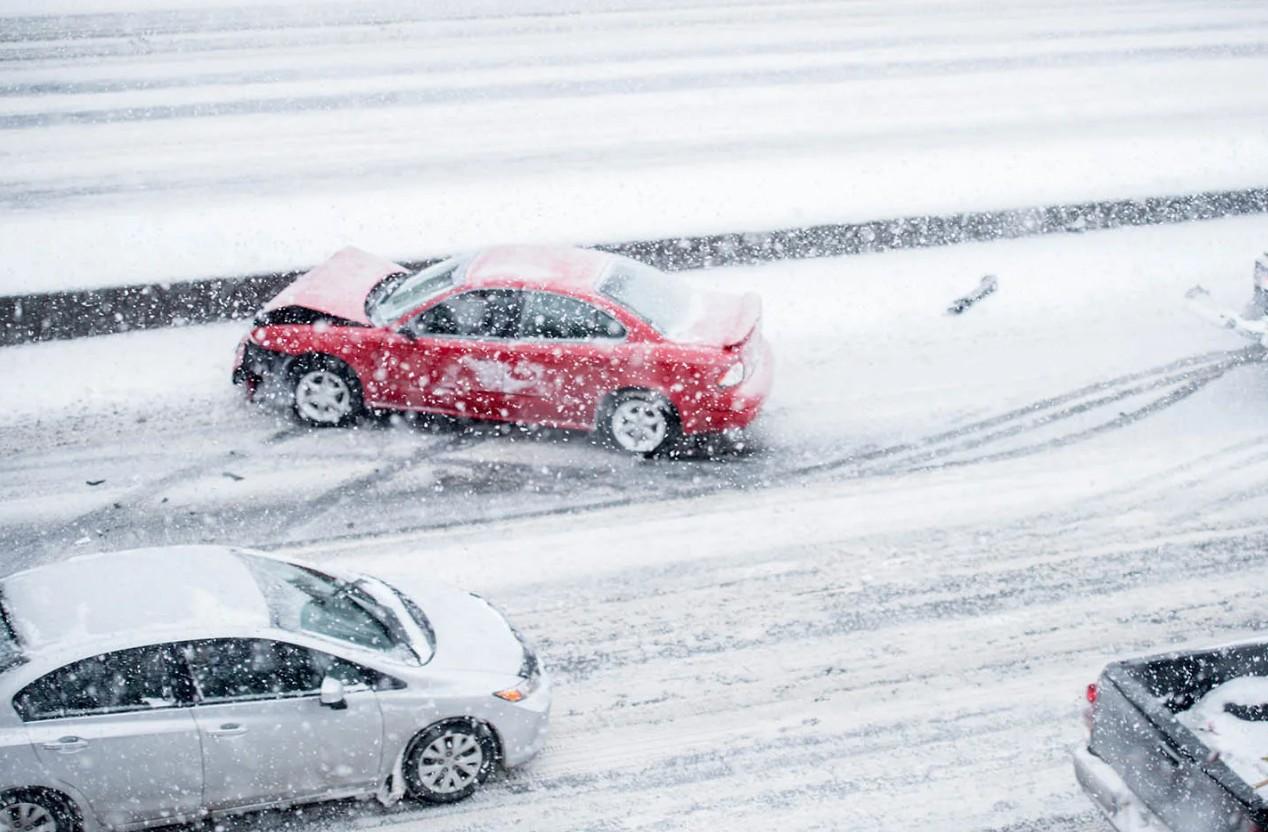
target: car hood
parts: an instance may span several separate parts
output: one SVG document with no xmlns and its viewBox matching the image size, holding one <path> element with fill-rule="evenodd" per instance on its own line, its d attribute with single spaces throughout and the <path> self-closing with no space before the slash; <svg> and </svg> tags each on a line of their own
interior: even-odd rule
<svg viewBox="0 0 1268 832">
<path fill-rule="evenodd" d="M 365 300 L 371 289 L 389 275 L 406 271 L 404 267 L 391 261 L 353 247 L 347 247 L 320 265 L 299 277 L 266 304 L 263 308 L 265 312 L 286 307 L 302 307 L 357 323 L 370 324 L 365 307 Z"/>
<path fill-rule="evenodd" d="M 427 616 L 435 636 L 435 652 L 428 666 L 445 669 L 514 675 L 518 673 L 524 662 L 524 647 L 503 615 L 478 596 L 443 583 L 427 579 L 392 579 L 392 585 L 413 600 Z"/>
<path fill-rule="evenodd" d="M 677 334 L 680 339 L 688 343 L 714 347 L 730 347 L 744 342 L 758 325 L 761 315 L 761 298 L 753 292 L 740 295 L 724 293 L 704 292 L 699 294 L 693 306 L 692 314 Z"/>
</svg>

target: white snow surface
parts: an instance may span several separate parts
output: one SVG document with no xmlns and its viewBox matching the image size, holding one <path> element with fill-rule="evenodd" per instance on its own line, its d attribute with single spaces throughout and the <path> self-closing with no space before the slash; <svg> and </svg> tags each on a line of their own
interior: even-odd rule
<svg viewBox="0 0 1268 832">
<path fill-rule="evenodd" d="M 1234 0 L 1166 0 L 985 2 L 949 0 L 883 2 L 684 2 L 286 3 L 10 0 L 0 11 L 7 38 L 0 46 L 0 153 L 7 172 L 0 186 L 0 293 L 12 294 L 281 270 L 311 265 L 351 242 L 400 261 L 507 241 L 590 242 L 750 230 L 1268 184 L 1268 84 L 1268 17 L 1261 4 Z"/>
<path fill-rule="evenodd" d="M 1067 752 L 1081 741 L 1080 692 L 1112 658 L 1254 637 L 1262 628 L 1268 432 L 1263 428 L 1268 375 L 1247 341 L 1189 314 L 1181 294 L 1195 281 L 1235 308 L 1249 296 L 1252 263 L 1268 234 L 1268 219 L 1257 217 L 682 274 L 701 288 L 760 291 L 777 363 L 775 395 L 751 437 L 758 453 L 721 462 L 636 462 L 565 436 L 460 436 L 392 426 L 308 433 L 243 404 L 227 377 L 239 323 L 3 348 L 0 375 L 15 395 L 0 417 L 0 532 L 14 565 L 75 552 L 200 539 L 255 546 L 404 583 L 443 579 L 493 599 L 537 645 L 558 681 L 551 742 L 539 760 L 453 808 L 331 808 L 315 829 L 386 826 L 404 830 L 793 828 L 1098 831 L 1103 823 L 1074 783 Z M 958 318 L 942 311 L 986 271 L 1000 275 L 1000 290 Z M 694 493 L 681 487 L 730 475 L 741 485 Z M 248 817 L 240 828 L 291 826 L 296 818 Z"/>
<path fill-rule="evenodd" d="M 1224 711 L 1226 704 L 1253 706 L 1268 704 L 1268 678 L 1248 676 L 1233 679 L 1215 687 L 1190 708 L 1176 715 L 1177 720 L 1194 732 L 1203 743 L 1219 754 L 1221 760 L 1249 785 L 1256 787 L 1268 780 L 1268 723 L 1245 720 Z"/>
<path fill-rule="evenodd" d="M 43 570 L 25 571 L 5 578 L 3 585 L 6 610 L 23 645 L 38 650 L 52 646 L 86 651 L 104 642 L 108 650 L 122 643 L 140 644 L 148 630 L 156 641 L 175 630 L 182 634 L 213 631 L 216 627 L 267 626 L 270 619 L 264 597 L 247 566 L 230 550 L 210 550 L 206 547 L 178 547 L 159 550 L 142 550 L 124 557 L 91 555 L 57 563 Z"/>
<path fill-rule="evenodd" d="M 552 740 L 540 759 L 454 807 L 335 807 L 309 824 L 290 812 L 229 822 L 240 829 L 613 829 L 1104 830 L 1073 780 L 1067 752 L 1082 740 L 1079 693 L 1109 659 L 1262 635 L 1268 500 L 1268 371 L 1246 340 L 1189 315 L 1181 294 L 1196 282 L 1235 310 L 1248 298 L 1252 263 L 1268 242 L 1268 218 L 1249 218 L 683 273 L 696 288 L 761 294 L 777 367 L 775 392 L 744 453 L 716 460 L 632 461 L 569 435 L 432 430 L 394 423 L 312 432 L 245 404 L 227 379 L 240 322 L 0 349 L 0 572 L 84 552 L 188 541 L 252 545 L 409 584 L 441 579 L 488 596 L 536 643 L 557 681 Z M 400 261 L 503 241 L 582 242 L 743 230 L 1268 184 L 1268 10 L 1238 0 L 729 2 L 649 0 L 295 3 L 290 0 L 10 0 L 0 5 L 0 211 L 0 294 L 237 274 L 314 264 L 349 243 Z M 1001 289 L 958 318 L 943 310 L 990 272 Z"/>
</svg>

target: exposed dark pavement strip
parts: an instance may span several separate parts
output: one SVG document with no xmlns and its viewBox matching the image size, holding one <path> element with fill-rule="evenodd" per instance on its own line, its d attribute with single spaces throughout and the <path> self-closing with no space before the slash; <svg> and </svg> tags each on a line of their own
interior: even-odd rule
<svg viewBox="0 0 1268 832">
<path fill-rule="evenodd" d="M 1268 186 L 1245 189 L 932 216 L 917 216 L 776 230 L 667 238 L 599 244 L 595 248 L 624 254 L 669 271 L 753 264 L 792 259 L 838 256 L 1134 226 L 1152 225 L 1268 213 Z M 91 336 L 125 331 L 249 317 L 269 298 L 303 272 L 303 268 L 274 273 L 211 278 L 188 281 L 0 297 L 0 345 Z M 404 262 L 412 269 L 435 260 Z"/>
</svg>

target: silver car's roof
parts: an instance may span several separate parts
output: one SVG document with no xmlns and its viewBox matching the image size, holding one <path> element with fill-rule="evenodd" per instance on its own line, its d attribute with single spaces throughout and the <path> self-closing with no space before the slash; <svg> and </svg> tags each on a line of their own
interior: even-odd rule
<svg viewBox="0 0 1268 832">
<path fill-rule="evenodd" d="M 200 631 L 216 626 L 249 627 L 268 626 L 269 615 L 264 596 L 246 564 L 232 548 L 216 546 L 174 546 L 81 556 L 17 573 L 0 580 L 0 601 L 24 652 L 85 643 L 143 643 L 147 631 L 169 635 L 175 630 Z"/>
</svg>

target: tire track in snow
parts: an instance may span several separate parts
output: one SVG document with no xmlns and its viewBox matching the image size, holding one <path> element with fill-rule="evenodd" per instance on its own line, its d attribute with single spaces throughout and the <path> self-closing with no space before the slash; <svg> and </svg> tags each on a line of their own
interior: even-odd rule
<svg viewBox="0 0 1268 832">
<path fill-rule="evenodd" d="M 261 453 L 302 435 L 304 430 L 297 426 L 288 426 L 271 433 L 254 446 L 251 452 L 243 453 L 233 449 L 177 468 L 131 489 L 108 507 L 103 507 L 80 515 L 56 528 L 42 530 L 38 536 L 39 542 L 22 554 L 17 554 L 5 566 L 27 568 L 37 564 L 51 552 L 70 549 L 77 540 L 102 538 L 119 527 L 131 525 L 131 518 L 123 510 L 151 501 L 171 486 L 202 478 L 216 471 L 234 466 L 256 454 Z"/>
<path fill-rule="evenodd" d="M 736 490 L 748 491 L 812 480 L 817 477 L 844 478 L 874 478 L 1008 460 L 1071 445 L 1129 426 L 1189 398 L 1237 366 L 1262 359 L 1262 352 L 1255 347 L 1189 356 L 1149 369 L 1097 382 L 912 442 L 855 453 L 809 464 L 786 467 L 770 460 L 781 452 L 776 448 L 724 461 L 698 460 L 662 460 L 619 479 L 599 480 L 619 486 L 624 491 L 613 496 L 592 498 L 582 504 L 563 501 L 544 507 L 532 506 L 489 515 L 451 514 L 439 505 L 431 514 L 439 520 L 403 523 L 382 532 L 331 533 L 317 538 L 275 537 L 254 540 L 256 546 L 300 546 L 399 535 L 550 516 L 566 517 L 635 505 L 648 505 Z M 1113 414 L 1098 424 L 1020 447 L 991 451 L 992 445 L 1058 426 L 1075 417 L 1108 409 Z M 532 465 L 437 458 L 439 462 L 471 470 L 470 483 L 512 480 Z M 580 493 L 605 470 L 602 466 L 551 465 L 568 473 Z M 1164 395 L 1128 412 L 1116 411 L 1113 406 L 1140 394 L 1165 389 Z M 963 450 L 978 450 L 979 454 L 953 461 L 943 458 Z"/>
<path fill-rule="evenodd" d="M 859 81 L 904 78 L 908 79 L 989 72 L 999 73 L 1041 68 L 1075 66 L 1092 68 L 1134 63 L 1150 63 L 1178 59 L 1218 59 L 1262 57 L 1268 54 L 1268 43 L 1139 49 L 1128 52 L 1089 52 L 1038 56 L 892 62 L 880 65 L 845 62 L 837 66 L 684 73 L 673 75 L 629 75 L 616 78 L 510 82 L 494 85 L 403 89 L 174 104 L 12 114 L 0 114 L 0 130 L 19 130 L 76 125 L 92 125 L 321 112 L 349 109 L 419 108 L 428 106 L 513 101 L 521 104 L 532 101 L 624 95 L 705 92 L 749 87 L 828 85 Z"/>
<path fill-rule="evenodd" d="M 986 820 L 967 809 L 938 817 L 937 828 L 952 830 L 1025 829 L 1047 817 L 1094 818 L 1073 785 L 1064 751 L 1078 734 L 1077 681 L 1115 651 L 1159 649 L 1176 638 L 1233 638 L 1253 627 L 1260 601 L 1252 586 L 1266 570 L 1257 553 L 1267 539 L 1263 530 L 1208 545 L 1142 546 L 1111 556 L 1072 548 L 1032 578 L 1026 551 L 978 552 L 971 537 L 914 553 L 919 561 L 950 564 L 954 582 L 940 587 L 933 568 L 916 563 L 890 568 L 882 582 L 894 591 L 841 597 L 814 592 L 824 579 L 854 582 L 862 561 L 876 566 L 881 551 L 841 559 L 838 544 L 771 550 L 738 563 L 796 560 L 801 569 L 723 581 L 737 561 L 713 560 L 611 575 L 599 581 L 544 581 L 518 591 L 508 608 L 560 675 L 556 734 L 544 757 L 524 772 L 493 783 L 479 799 L 456 807 L 353 816 L 358 826 L 444 830 L 502 827 L 524 814 L 555 826 L 586 828 L 626 806 L 642 809 L 616 828 L 656 828 L 657 820 L 725 816 L 742 823 L 783 807 L 800 810 L 784 817 L 788 828 L 816 828 L 822 819 L 808 808 L 826 802 L 828 811 L 893 822 L 859 828 L 904 828 L 912 805 L 950 791 L 974 804 L 972 783 L 1032 782 L 1048 791 L 1031 817 L 995 789 L 1001 808 L 984 807 Z M 589 672 L 571 676 L 559 659 L 561 644 L 603 645 L 609 643 Z M 736 630 L 770 619 L 812 624 L 781 639 L 730 640 Z M 845 611 L 861 608 L 876 628 L 836 630 L 823 627 Z M 959 565 L 963 553 L 989 560 L 988 588 L 973 579 L 982 570 Z M 1101 610 L 1132 622 L 1110 644 Z M 725 649 L 700 648 L 690 636 L 707 627 Z M 644 647 L 668 636 L 688 649 L 648 652 Z M 1159 595 L 1184 599 L 1155 616 Z M 942 608 L 924 609 L 939 591 L 948 598 Z M 895 793 L 911 799 L 887 809 L 884 798 Z M 620 707 L 619 692 L 644 701 Z M 1194 562 L 1205 571 L 1191 578 Z"/>
<path fill-rule="evenodd" d="M 1036 523 L 1059 524 L 1069 527 L 1082 527 L 1093 521 L 1116 517 L 1146 508 L 1168 514 L 1168 526 L 1172 528 L 1191 526 L 1201 519 L 1208 508 L 1231 505 L 1257 495 L 1224 488 L 1216 498 L 1206 499 L 1201 496 L 1203 487 L 1213 483 L 1221 483 L 1234 474 L 1258 468 L 1268 462 L 1268 433 L 1221 448 L 1215 452 L 1171 466 L 1120 486 L 1076 502 L 1056 511 L 1042 512 L 1033 516 Z M 1184 493 L 1186 507 L 1197 499 L 1201 508 L 1177 514 L 1168 513 L 1164 503 L 1167 496 Z M 1207 524 L 1200 526 L 1213 533 L 1216 528 Z"/>
<path fill-rule="evenodd" d="M 293 512 L 291 517 L 278 524 L 274 531 L 276 538 L 285 539 L 295 530 L 313 523 L 332 510 L 358 500 L 375 485 L 390 480 L 398 474 L 424 462 L 460 448 L 470 447 L 486 440 L 485 434 L 463 431 L 450 436 L 438 438 L 411 453 L 385 463 L 363 476 L 343 481 L 314 497 L 306 499 L 301 508 Z"/>
<path fill-rule="evenodd" d="M 518 68 L 523 60 L 492 55 L 468 55 L 459 60 L 429 62 L 426 57 L 401 64 L 377 63 L 371 67 L 318 65 L 272 69 L 265 75 L 255 72 L 211 72 L 138 79 L 104 77 L 60 82 L 42 81 L 0 84 L 0 99 L 22 97 L 158 91 L 228 85 L 250 88 L 267 88 L 270 84 L 419 75 L 440 72 L 460 72 Z M 533 66 L 575 69 L 617 63 L 636 65 L 667 60 L 742 57 L 799 57 L 821 53 L 843 53 L 883 49 L 931 47 L 972 44 L 991 45 L 1001 43 L 1000 34 L 919 34 L 900 38 L 851 36 L 782 42 L 753 42 L 741 46 L 698 44 L 690 47 L 668 48 L 654 46 L 633 51 L 534 56 Z M 1049 33 L 1026 33 L 1017 39 L 1042 44 L 1055 38 L 1076 40 L 1135 35 L 1215 33 L 1244 34 L 1249 30 L 1268 29 L 1268 18 L 1231 23 L 1217 22 L 1210 23 L 1138 25 Z M 188 57 L 188 51 L 181 51 L 179 57 Z"/>
<path fill-rule="evenodd" d="M 1095 383 L 915 441 L 876 449 L 795 468 L 783 476 L 800 476 L 827 473 L 855 467 L 857 476 L 883 476 L 942 467 L 947 464 L 924 464 L 962 450 L 978 449 L 999 441 L 1042 429 L 1147 392 L 1178 386 L 1154 401 L 1126 414 L 1120 413 L 1103 424 L 1023 448 L 984 454 L 952 463 L 965 464 L 1003 459 L 1034 453 L 1089 438 L 1101 432 L 1125 426 L 1177 403 L 1234 368 L 1248 362 L 1262 360 L 1262 351 L 1258 346 L 1230 351 L 1221 351 L 1185 357 L 1156 367 Z"/>
</svg>

